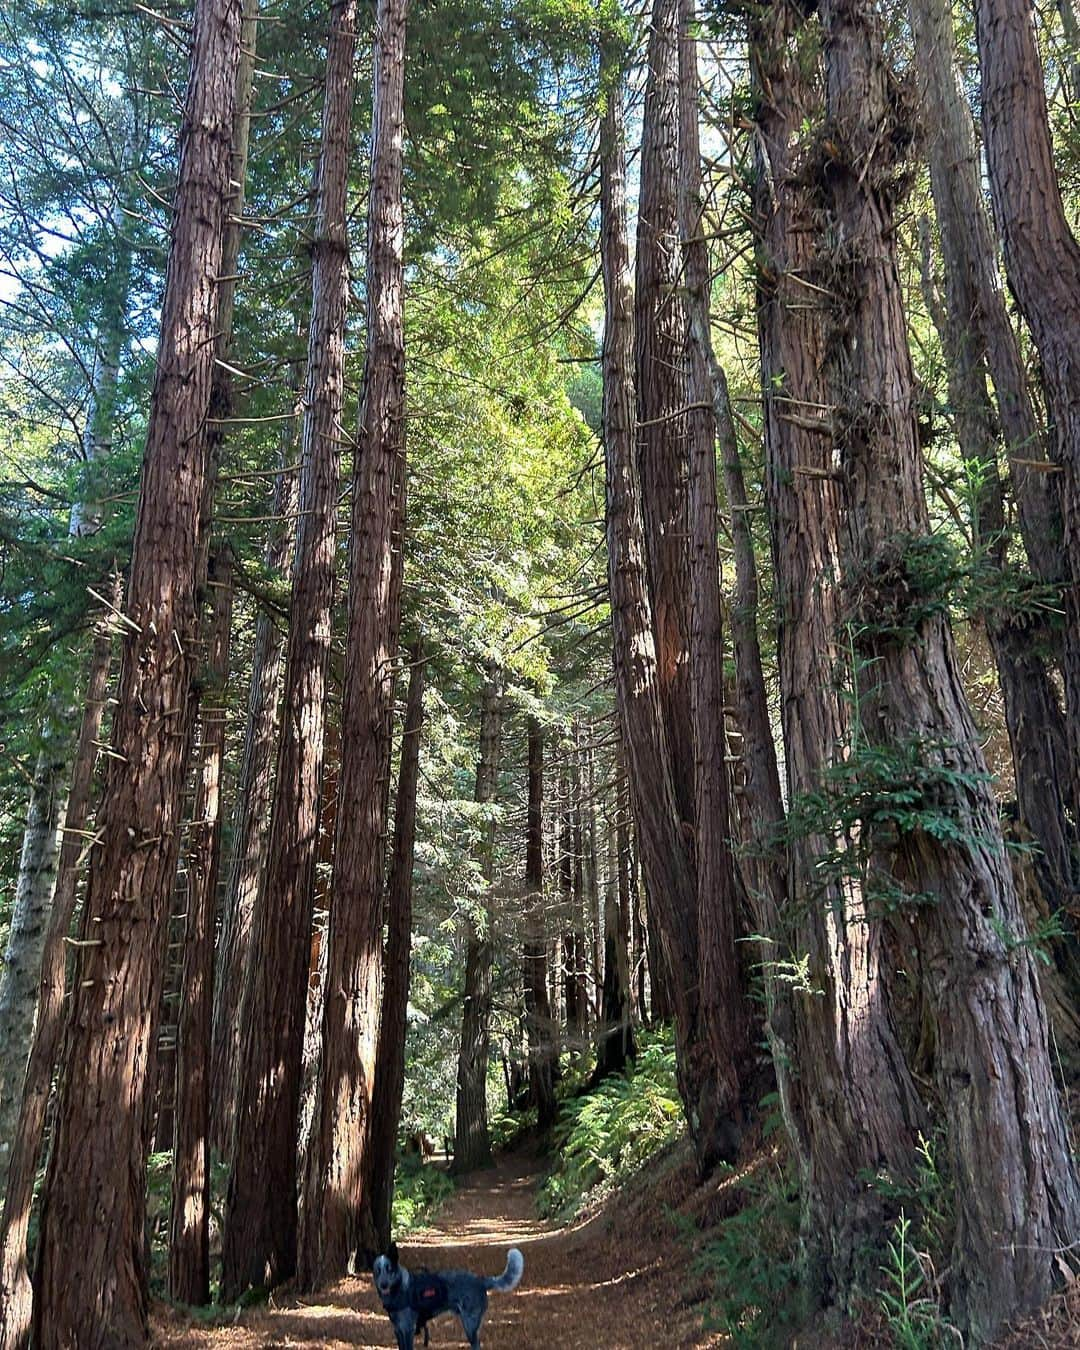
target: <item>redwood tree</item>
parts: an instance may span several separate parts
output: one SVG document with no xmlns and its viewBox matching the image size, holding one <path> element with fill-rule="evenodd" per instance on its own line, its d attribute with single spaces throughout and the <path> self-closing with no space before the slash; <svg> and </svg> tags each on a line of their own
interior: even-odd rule
<svg viewBox="0 0 1080 1350">
<path fill-rule="evenodd" d="M 489 1055 L 494 951 L 493 946 L 494 909 L 491 892 L 494 877 L 495 819 L 493 815 L 483 822 L 478 852 L 483 889 L 483 921 L 471 923 L 467 939 L 462 1011 L 462 1023 L 457 1074 L 454 1170 L 462 1174 L 490 1163 L 492 1154 L 487 1118 L 486 1087 Z M 501 672 L 490 668 L 481 692 L 479 742 L 475 788 L 476 803 L 490 806 L 496 801 L 501 751 L 503 696 Z"/>
<path fill-rule="evenodd" d="M 1067 567 L 1063 598 L 1066 613 L 1064 668 L 1070 742 L 1073 802 L 1080 801 L 1080 246 L 1068 223 L 1054 162 L 1044 83 L 1032 9 L 1020 0 L 976 0 L 975 13 L 981 75 L 983 137 L 988 177 L 1010 285 L 1029 327 L 1040 357 L 1050 433 L 1047 440 L 1050 456 L 1059 469 L 1064 551 Z"/>
<path fill-rule="evenodd" d="M 252 919 L 251 948 L 241 1008 L 242 1037 L 235 1133 L 223 1239 L 222 1297 L 235 1300 L 246 1288 L 272 1286 L 295 1273 L 297 1237 L 297 1143 L 302 1052 L 325 731 L 327 687 L 336 563 L 335 534 L 344 383 L 344 346 L 349 266 L 346 205 L 356 37 L 354 0 L 332 5 L 326 68 L 316 222 L 312 247 L 312 293 L 297 529 L 276 783 L 271 818 L 268 866 Z"/>
<path fill-rule="evenodd" d="M 626 222 L 626 176 L 619 46 L 614 34 L 605 35 L 601 51 L 604 106 L 601 134 L 601 241 L 605 304 L 603 351 L 603 433 L 606 473 L 606 527 L 616 698 L 625 749 L 642 869 L 651 903 L 660 920 L 658 926 L 675 1012 L 679 1084 L 701 1170 L 738 1150 L 729 1114 L 730 1103 L 716 1089 L 728 1079 L 714 1064 L 712 1041 L 703 1026 L 698 966 L 697 888 L 672 769 L 671 752 L 661 705 L 661 685 L 646 572 L 645 535 L 635 449 L 636 407 L 633 378 L 633 310 Z"/>
<path fill-rule="evenodd" d="M 884 136 L 897 117 L 883 52 L 880 17 L 866 0 L 823 0 L 829 129 L 823 193 L 835 270 L 826 368 L 835 405 L 834 444 L 844 476 L 843 582 L 856 653 L 860 732 L 852 747 L 857 782 L 862 752 L 870 747 L 914 765 L 922 791 L 913 825 L 875 816 L 873 786 L 861 810 L 874 890 L 866 901 L 884 907 L 896 949 L 910 956 L 936 1015 L 935 1075 L 946 1123 L 957 1219 L 953 1253 L 953 1312 L 976 1339 L 991 1339 L 1004 1321 L 1042 1303 L 1056 1278 L 1055 1251 L 1080 1235 L 1080 1197 L 1048 1051 L 1046 1017 L 976 729 L 966 704 L 947 615 L 924 571 L 929 525 L 923 493 L 911 366 L 896 253 L 897 152 L 904 138 Z"/>
<path fill-rule="evenodd" d="M 842 499 L 832 443 L 831 392 L 825 377 L 828 315 L 825 274 L 818 256 L 812 162 L 822 113 L 819 30 L 800 5 L 778 0 L 755 15 L 751 28 L 751 57 L 756 104 L 754 209 L 758 254 L 758 310 L 767 465 L 767 492 L 777 595 L 778 657 L 788 795 L 797 822 L 800 802 L 819 792 L 844 758 L 849 738 L 839 566 Z M 868 1179 L 881 1172 L 899 1179 L 910 1174 L 922 1114 L 890 1017 L 883 981 L 880 922 L 868 915 L 856 876 L 848 869 L 823 869 L 825 860 L 844 857 L 854 842 L 841 827 L 815 820 L 813 829 L 793 825 L 788 834 L 789 903 L 784 907 L 785 926 L 774 933 L 776 962 L 806 960 L 806 981 L 793 983 L 792 1024 L 773 1021 L 779 1052 L 798 1067 L 786 1113 L 803 1180 L 803 1285 L 811 1301 L 842 1302 L 853 1286 L 877 1284 L 881 1245 L 892 1214 L 886 1195 Z"/>
<path fill-rule="evenodd" d="M 412 885 L 426 660 L 419 638 L 409 649 L 410 673 L 401 744 L 391 855 L 387 885 L 387 939 L 384 964 L 384 983 L 372 1103 L 372 1126 L 370 1140 L 370 1183 L 363 1197 L 360 1224 L 362 1242 L 383 1252 L 389 1246 L 397 1139 L 405 1075 L 405 1059 L 412 930 Z"/>
<path fill-rule="evenodd" d="M 208 468 L 206 439 L 200 434 L 209 404 L 220 288 L 220 267 L 229 199 L 235 80 L 240 44 L 240 0 L 199 0 L 196 11 L 154 382 L 126 606 L 120 682 L 109 763 L 86 899 L 87 922 L 67 1038 L 54 1137 L 45 1190 L 35 1276 L 34 1338 L 41 1345 L 100 1347 L 142 1346 L 147 1336 L 147 1277 L 144 1242 L 147 1088 L 151 1084 L 166 923 L 177 859 L 190 687 L 196 656 L 196 584 L 200 514 Z"/>
<path fill-rule="evenodd" d="M 404 221 L 402 201 L 406 0 L 381 0 L 377 7 L 373 63 L 374 87 L 366 288 L 367 346 L 361 426 L 354 466 L 349 577 L 349 620 L 342 713 L 342 755 L 329 920 L 318 1101 L 307 1158 L 299 1278 L 304 1287 L 314 1287 L 344 1273 L 359 1238 L 358 1222 L 369 1161 L 367 1157 L 381 990 L 384 862 L 394 678 L 400 615 L 401 570 L 393 554 L 402 547 L 405 458 Z"/>
</svg>

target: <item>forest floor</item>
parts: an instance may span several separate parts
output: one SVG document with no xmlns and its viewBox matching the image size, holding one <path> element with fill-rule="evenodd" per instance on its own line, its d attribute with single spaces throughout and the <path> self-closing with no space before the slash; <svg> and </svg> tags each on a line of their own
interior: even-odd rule
<svg viewBox="0 0 1080 1350">
<path fill-rule="evenodd" d="M 682 1301 L 687 1251 L 653 1234 L 635 1237 L 607 1220 L 603 1211 L 582 1222 L 560 1226 L 537 1219 L 535 1197 L 543 1163 L 519 1152 L 463 1181 L 429 1226 L 401 1243 L 403 1263 L 412 1268 L 463 1268 L 490 1276 L 502 1272 L 508 1246 L 519 1246 L 526 1260 L 522 1286 L 512 1295 L 492 1294 L 482 1333 L 484 1348 L 512 1347 L 516 1350 L 642 1350 L 646 1347 L 709 1347 L 727 1343 L 701 1331 L 701 1315 Z M 370 1276 L 343 1279 L 321 1294 L 304 1298 L 276 1295 L 271 1306 L 245 1310 L 230 1325 L 200 1325 L 160 1304 L 154 1326 L 154 1347 L 205 1347 L 209 1350 L 268 1350 L 287 1347 L 382 1347 L 395 1345 L 391 1326 L 377 1299 Z M 432 1346 L 464 1344 L 459 1322 L 446 1316 L 430 1326 Z"/>
<path fill-rule="evenodd" d="M 492 1294 L 482 1333 L 484 1350 L 655 1350 L 700 1350 L 733 1344 L 729 1338 L 703 1327 L 715 1287 L 708 1265 L 695 1261 L 695 1252 L 723 1220 L 737 1214 L 776 1162 L 776 1150 L 761 1146 L 749 1164 L 725 1180 L 697 1185 L 689 1148 L 684 1141 L 660 1153 L 635 1180 L 584 1219 L 562 1225 L 537 1218 L 536 1193 L 545 1162 L 522 1151 L 502 1158 L 496 1167 L 463 1180 L 429 1225 L 401 1242 L 402 1258 L 410 1268 L 464 1268 L 486 1276 L 502 1272 L 508 1246 L 519 1246 L 525 1257 L 524 1281 L 514 1294 Z M 154 1307 L 152 1346 L 165 1350 L 277 1350 L 309 1348 L 368 1350 L 396 1344 L 368 1274 L 343 1279 L 318 1295 L 299 1297 L 280 1289 L 268 1305 L 246 1309 L 226 1320 L 206 1321 L 160 1303 Z M 1080 1345 L 1080 1281 L 1075 1281 L 1039 1314 L 995 1343 L 997 1350 L 1071 1350 Z M 800 1350 L 885 1350 L 898 1344 L 872 1302 L 857 1321 L 796 1329 L 760 1343 Z M 458 1320 L 446 1316 L 430 1325 L 432 1346 L 464 1345 Z M 749 1238 L 764 1265 L 769 1232 L 754 1221 Z"/>
</svg>

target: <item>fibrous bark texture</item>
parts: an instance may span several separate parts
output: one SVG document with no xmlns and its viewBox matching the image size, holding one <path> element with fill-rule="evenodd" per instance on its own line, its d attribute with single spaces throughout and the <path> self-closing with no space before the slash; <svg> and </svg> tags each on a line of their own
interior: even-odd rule
<svg viewBox="0 0 1080 1350">
<path fill-rule="evenodd" d="M 780 0 L 762 11 L 751 28 L 751 56 L 757 102 L 755 225 L 758 236 L 758 305 L 767 464 L 767 490 L 777 595 L 779 673 L 789 801 L 796 812 L 806 794 L 820 792 L 831 770 L 843 761 L 849 740 L 843 617 L 839 591 L 842 501 L 830 431 L 830 391 L 825 376 L 828 313 L 823 274 L 816 253 L 812 131 L 823 113 L 818 31 L 799 6 Z M 788 838 L 789 898 L 773 952 L 777 961 L 806 959 L 805 982 L 795 982 L 791 1026 L 777 1018 L 771 1027 L 781 1053 L 798 1067 L 786 1113 L 803 1174 L 803 1280 L 809 1299 L 825 1304 L 843 1300 L 859 1285 L 877 1285 L 882 1237 L 892 1216 L 886 1197 L 868 1179 L 879 1172 L 903 1179 L 911 1170 L 921 1113 L 889 1015 L 881 973 L 881 925 L 868 915 L 854 876 L 822 876 L 822 860 L 843 855 L 854 841 L 819 824 L 814 830 L 791 829 Z"/>
<path fill-rule="evenodd" d="M 369 1163 L 367 1153 L 381 992 L 385 835 L 402 570 L 393 556 L 402 546 L 405 468 L 404 223 L 402 200 L 406 0 L 381 0 L 376 11 L 371 176 L 368 218 L 367 297 L 367 349 L 361 425 L 354 466 L 349 578 L 349 620 L 342 713 L 342 758 L 329 920 L 318 1104 L 307 1159 L 299 1279 L 309 1289 L 343 1274 L 359 1238 L 358 1222 Z"/>
<path fill-rule="evenodd" d="M 372 1127 L 370 1139 L 371 1177 L 360 1222 L 361 1238 L 383 1252 L 389 1247 L 396 1148 L 405 1075 L 405 1057 L 412 929 L 412 884 L 426 659 L 419 639 L 409 650 L 410 672 L 401 746 L 391 857 L 387 886 L 387 940 L 384 965 L 384 984 L 372 1104 Z"/>
<path fill-rule="evenodd" d="M 955 1317 L 975 1340 L 992 1338 L 1004 1321 L 1043 1302 L 1055 1280 L 1054 1251 L 1075 1241 L 1080 1230 L 1080 1198 L 1047 1047 L 1046 1018 L 977 734 L 965 699 L 945 607 L 925 602 L 917 548 L 929 533 L 916 428 L 914 389 L 895 243 L 896 135 L 885 144 L 898 109 L 883 56 L 880 18 L 865 0 L 823 0 L 830 146 L 822 196 L 834 245 L 835 282 L 828 370 L 836 409 L 834 442 L 845 484 L 844 590 L 858 670 L 860 736 L 890 754 L 903 746 L 919 765 L 928 823 L 897 828 L 864 818 L 874 889 L 866 903 L 884 908 L 896 949 L 913 958 L 936 1015 L 935 1079 L 944 1110 L 956 1199 L 952 1302 Z M 944 838 L 932 825 L 942 812 L 954 825 Z"/>
<path fill-rule="evenodd" d="M 242 1038 L 235 1127 L 223 1242 L 222 1297 L 231 1301 L 250 1287 L 271 1287 L 295 1272 L 297 1236 L 297 1147 L 301 1068 L 326 718 L 327 685 L 336 565 L 335 532 L 344 382 L 344 347 L 349 265 L 346 202 L 356 37 L 355 0 L 344 0 L 331 8 L 322 127 L 317 214 L 313 243 L 312 300 L 303 424 L 298 523 L 282 705 L 277 777 L 272 807 L 267 870 L 256 901 L 241 1012 Z"/>
<path fill-rule="evenodd" d="M 147 1089 L 151 1083 L 165 931 L 177 859 L 190 687 L 196 655 L 196 586 L 200 516 L 208 467 L 201 427 L 209 405 L 218 306 L 220 267 L 228 204 L 235 82 L 240 36 L 240 0 L 198 0 L 155 373 L 126 607 L 125 633 L 112 748 L 86 902 L 88 919 L 69 1024 L 54 1140 L 45 1191 L 35 1281 L 34 1335 L 40 1345 L 114 1349 L 146 1343 L 147 1285 L 144 1238 Z"/>
<path fill-rule="evenodd" d="M 180 1006 L 177 1021 L 176 1084 L 176 1115 L 169 1252 L 169 1294 L 175 1301 L 202 1305 L 210 1301 L 210 1063 L 216 898 L 221 848 L 221 789 L 225 755 L 226 707 L 232 601 L 232 564 L 227 548 L 212 554 L 208 570 L 210 601 L 205 678 L 200 703 L 201 730 L 195 799 L 189 831 L 187 904 Z"/>
</svg>

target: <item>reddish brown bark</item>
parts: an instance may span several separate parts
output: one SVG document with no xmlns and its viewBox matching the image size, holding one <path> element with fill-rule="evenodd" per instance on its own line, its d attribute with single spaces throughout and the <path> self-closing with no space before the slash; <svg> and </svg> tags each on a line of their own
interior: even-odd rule
<svg viewBox="0 0 1080 1350">
<path fill-rule="evenodd" d="M 741 1095 L 751 1073 L 750 1019 L 735 946 L 741 926 L 730 832 L 730 808 L 725 736 L 722 620 L 721 616 L 716 457 L 717 421 L 713 400 L 714 359 L 710 328 L 711 275 L 702 219 L 699 108 L 700 84 L 696 49 L 694 0 L 679 0 L 679 225 L 684 261 L 687 325 L 690 580 L 692 597 L 690 621 L 691 695 L 694 752 L 695 852 L 702 1017 L 712 1041 L 717 1109 L 730 1114 L 735 1129 L 742 1114 Z"/>
<path fill-rule="evenodd" d="M 385 836 L 401 577 L 394 555 L 404 513 L 405 410 L 403 153 L 406 0 L 380 0 L 376 13 L 371 178 L 368 219 L 367 300 L 368 332 L 361 428 L 354 469 L 349 587 L 349 622 L 342 715 L 342 757 L 332 893 L 327 934 L 327 957 L 318 1106 L 307 1161 L 299 1279 L 309 1289 L 344 1273 L 359 1236 L 358 1223 L 364 1187 L 381 991 Z"/>
<path fill-rule="evenodd" d="M 670 755 L 670 772 L 681 820 L 694 826 L 694 756 L 690 678 L 690 586 L 688 538 L 688 474 L 685 360 L 687 336 L 678 212 L 679 150 L 679 78 L 678 23 L 679 0 L 654 0 L 649 38 L 641 152 L 634 302 L 634 361 L 636 397 L 636 441 L 641 493 L 640 502 L 660 697 Z"/>
<path fill-rule="evenodd" d="M 419 639 L 409 649 L 410 675 L 402 737 L 391 857 L 387 888 L 387 940 L 384 965 L 384 985 L 372 1103 L 372 1125 L 370 1141 L 371 1181 L 364 1196 L 360 1225 L 362 1240 L 382 1252 L 388 1248 L 391 1236 L 391 1216 L 397 1140 L 405 1075 L 406 1030 L 412 930 L 412 881 L 416 828 L 416 816 L 426 659 Z"/>
<path fill-rule="evenodd" d="M 827 369 L 837 408 L 835 444 L 845 483 L 844 584 L 861 664 L 858 689 L 860 732 L 872 746 L 912 746 L 935 786 L 927 809 L 947 812 L 957 831 L 944 842 L 929 826 L 898 830 L 863 822 L 876 876 L 889 878 L 888 922 L 898 949 L 916 954 L 921 982 L 936 1015 L 935 1075 L 946 1122 L 957 1219 L 952 1258 L 952 1311 L 975 1340 L 992 1339 L 1004 1321 L 1043 1302 L 1058 1275 L 1054 1252 L 1080 1235 L 1080 1198 L 1047 1046 L 1046 1017 L 975 725 L 965 700 L 947 615 L 932 604 L 908 618 L 904 596 L 919 593 L 911 543 L 928 534 L 902 292 L 896 257 L 894 153 L 882 138 L 895 119 L 878 13 L 864 0 L 823 0 L 828 108 L 832 137 L 824 200 L 832 237 L 846 241 L 836 266 Z"/>
<path fill-rule="evenodd" d="M 975 542 L 988 586 L 1007 580 L 1007 534 L 1003 487 L 998 462 L 1001 438 L 1012 457 L 1025 537 L 1034 539 L 1032 560 L 1037 574 L 1048 566 L 1043 556 L 1054 535 L 1052 512 L 1034 496 L 1051 476 L 1033 467 L 1041 457 L 1041 439 L 997 277 L 996 243 L 984 203 L 974 125 L 955 67 L 952 11 L 942 0 L 909 0 L 921 93 L 929 131 L 927 147 L 945 276 L 944 313 L 927 277 L 931 314 L 939 327 L 948 365 L 950 399 L 958 443 L 979 485 L 972 508 Z M 1021 817 L 1041 845 L 1040 874 L 1054 909 L 1060 909 L 1073 890 L 1075 836 L 1067 732 L 1061 706 L 1043 655 L 1054 646 L 1045 623 L 1030 611 L 1018 616 L 1005 599 L 1008 590 L 1001 584 L 1001 594 L 989 600 L 983 615 L 999 673 Z M 988 388 L 988 376 L 993 378 L 997 407 L 996 419 Z M 1060 580 L 1055 572 L 1042 579 Z"/>
<path fill-rule="evenodd" d="M 323 113 L 317 216 L 313 246 L 312 301 L 303 428 L 298 524 L 281 720 L 282 726 L 268 850 L 269 865 L 252 919 L 251 950 L 241 1009 L 242 1036 L 236 1126 L 223 1241 L 222 1297 L 233 1301 L 247 1288 L 272 1286 L 295 1273 L 297 1233 L 297 1143 L 302 1054 L 326 715 L 327 683 L 336 565 L 335 532 L 344 373 L 344 342 L 349 270 L 346 203 L 355 55 L 355 0 L 332 5 Z"/>
<path fill-rule="evenodd" d="M 209 404 L 227 204 L 240 18 L 240 0 L 198 0 L 156 367 L 127 600 L 119 694 L 113 729 L 113 747 L 100 815 L 100 841 L 93 851 L 86 907 L 89 919 L 69 1024 L 54 1140 L 47 1178 L 35 1278 L 34 1338 L 41 1345 L 119 1348 L 144 1344 L 148 1330 L 144 1236 L 147 1089 L 151 1076 L 168 905 L 176 866 L 190 689 L 195 657 L 198 530 L 208 464 L 201 428 Z"/>
<path fill-rule="evenodd" d="M 601 49 L 605 105 L 601 134 L 601 215 L 602 261 L 605 292 L 603 426 L 606 472 L 606 524 L 616 697 L 626 754 L 641 862 L 650 902 L 657 912 L 666 968 L 671 971 L 680 1087 L 700 1167 L 703 1171 L 737 1149 L 728 1114 L 714 1093 L 718 1078 L 706 1027 L 702 1027 L 698 966 L 697 889 L 672 774 L 670 752 L 660 700 L 660 682 L 648 589 L 639 479 L 634 456 L 635 414 L 630 267 L 626 230 L 625 159 L 621 84 L 617 54 L 606 41 Z"/>
<path fill-rule="evenodd" d="M 1031 8 L 1019 0 L 978 0 L 974 9 L 981 71 L 983 136 L 989 182 L 1010 285 L 1039 352 L 1049 420 L 1048 450 L 1057 467 L 1064 528 L 1063 541 L 1066 562 L 1064 660 L 1073 803 L 1080 801 L 1080 351 L 1080 245 L 1069 226 L 1055 169 L 1043 77 Z"/>
<path fill-rule="evenodd" d="M 528 1051 L 530 1100 L 538 1112 L 538 1127 L 542 1132 L 553 1124 L 556 1112 L 554 1086 L 558 1068 L 554 1028 L 547 984 L 547 945 L 544 928 L 543 899 L 544 875 L 543 834 L 544 732 L 538 720 L 530 716 L 527 729 L 528 777 L 524 911 L 523 986 L 526 1015 L 525 1026 Z"/>
<path fill-rule="evenodd" d="M 232 864 L 222 908 L 221 929 L 216 956 L 211 1073 L 211 1135 L 215 1153 L 231 1159 L 241 1034 L 240 1007 L 247 972 L 253 916 L 261 878 L 266 867 L 270 812 L 276 776 L 276 751 L 279 725 L 278 708 L 283 673 L 284 637 L 275 618 L 264 612 L 256 618 L 243 748 L 237 782 Z M 284 467 L 275 480 L 272 512 L 280 521 L 268 541 L 263 560 L 268 572 L 286 576 L 292 567 L 298 481 L 294 472 Z M 283 439 L 283 450 L 294 449 L 300 410 Z"/>
<path fill-rule="evenodd" d="M 70 786 L 55 889 L 43 949 L 36 1025 L 23 1083 L 19 1118 L 12 1140 L 0 1235 L 0 1349 L 25 1350 L 30 1334 L 32 1295 L 27 1259 L 27 1236 L 52 1079 L 62 1036 L 68 936 L 75 910 L 79 861 L 86 844 L 85 830 L 90 813 L 93 778 L 105 707 L 112 650 L 113 619 L 110 612 L 99 621 L 91 648 L 87 688 Z M 111 597 L 112 605 L 119 608 L 122 598 L 119 575 L 115 576 Z"/>
<path fill-rule="evenodd" d="M 768 471 L 767 489 L 777 594 L 779 672 L 789 800 L 796 808 L 805 794 L 820 791 L 831 768 L 842 761 L 849 738 L 841 599 L 838 588 L 842 500 L 830 437 L 831 392 L 822 373 L 827 351 L 825 276 L 816 257 L 816 206 L 812 178 L 813 130 L 821 118 L 820 78 L 814 61 L 818 34 L 807 30 L 803 9 L 781 0 L 762 11 L 751 28 L 751 58 L 757 99 L 756 224 L 759 241 L 758 307 Z M 850 846 L 844 835 L 792 830 L 788 845 L 789 899 L 783 910 L 784 928 L 772 934 L 776 961 L 807 959 L 807 986 L 794 992 L 794 1027 L 774 1017 L 771 1029 L 781 1055 L 799 1068 L 785 1109 L 803 1176 L 803 1280 L 809 1299 L 827 1303 L 844 1300 L 852 1286 L 877 1283 L 880 1247 L 892 1216 L 886 1198 L 866 1180 L 880 1171 L 899 1179 L 909 1173 L 921 1115 L 884 999 L 880 923 L 868 921 L 862 896 L 853 878 L 821 881 L 821 860 Z"/>
<path fill-rule="evenodd" d="M 191 1304 L 206 1304 L 210 1298 L 210 1159 L 209 1155 L 210 1059 L 216 894 L 221 850 L 220 798 L 225 747 L 226 695 L 232 601 L 232 568 L 227 549 L 211 556 L 208 577 L 211 593 L 206 676 L 201 697 L 201 741 L 195 802 L 189 834 L 188 867 L 189 874 L 180 1007 L 177 1020 L 176 1115 L 169 1256 L 169 1292 L 172 1299 Z"/>
<path fill-rule="evenodd" d="M 490 1024 L 492 1000 L 494 907 L 492 893 L 496 823 L 493 814 L 484 824 L 479 850 L 480 870 L 485 885 L 483 926 L 471 924 L 467 940 L 461 1032 L 457 1077 L 454 1170 L 463 1174 L 489 1164 L 492 1156 L 487 1114 L 486 1085 L 490 1046 Z M 503 689 L 500 671 L 491 670 L 481 692 L 480 724 L 475 796 L 477 803 L 494 803 L 497 794 L 501 747 Z"/>
</svg>

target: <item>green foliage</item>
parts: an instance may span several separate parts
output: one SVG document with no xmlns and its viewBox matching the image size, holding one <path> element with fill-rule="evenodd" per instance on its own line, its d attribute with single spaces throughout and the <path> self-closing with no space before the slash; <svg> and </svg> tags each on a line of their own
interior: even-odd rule
<svg viewBox="0 0 1080 1350">
<path fill-rule="evenodd" d="M 860 741 L 849 757 L 825 770 L 819 790 L 803 793 L 793 800 L 786 826 L 789 837 L 840 840 L 836 847 L 826 848 L 817 861 L 816 884 L 821 893 L 844 878 L 858 878 L 868 901 L 883 911 L 935 902 L 934 894 L 904 888 L 873 862 L 883 851 L 893 849 L 910 836 L 924 834 L 941 845 L 982 846 L 992 842 L 971 835 L 963 806 L 971 792 L 989 781 L 989 775 L 956 767 L 953 747 L 943 741 L 914 736 L 885 745 L 873 745 Z"/>
<path fill-rule="evenodd" d="M 558 1161 L 540 1191 L 540 1208 L 546 1216 L 570 1217 L 586 1202 L 613 1189 L 639 1170 L 657 1150 L 679 1137 L 685 1121 L 677 1089 L 673 1033 L 667 1029 L 641 1036 L 636 1064 L 623 1075 L 607 1078 L 591 1092 L 564 1100 L 555 1133 Z"/>
<path fill-rule="evenodd" d="M 444 1167 L 424 1162 L 420 1156 L 401 1156 L 396 1167 L 391 1225 L 396 1239 L 426 1223 L 455 1191 L 455 1182 Z"/>
<path fill-rule="evenodd" d="M 800 1203 L 796 1179 L 783 1169 L 770 1170 L 740 1183 L 747 1199 L 737 1212 L 717 1225 L 695 1259 L 695 1267 L 709 1278 L 713 1289 L 708 1322 L 724 1332 L 734 1345 L 747 1348 L 773 1344 L 797 1318 L 797 1267 Z"/>
<path fill-rule="evenodd" d="M 886 1283 L 881 1295 L 881 1306 L 898 1350 L 938 1350 L 950 1343 L 963 1344 L 962 1337 L 943 1316 L 936 1299 L 927 1296 L 928 1282 L 923 1258 L 914 1245 L 911 1221 L 902 1210 L 887 1245 L 888 1259 L 883 1269 Z"/>
</svg>

